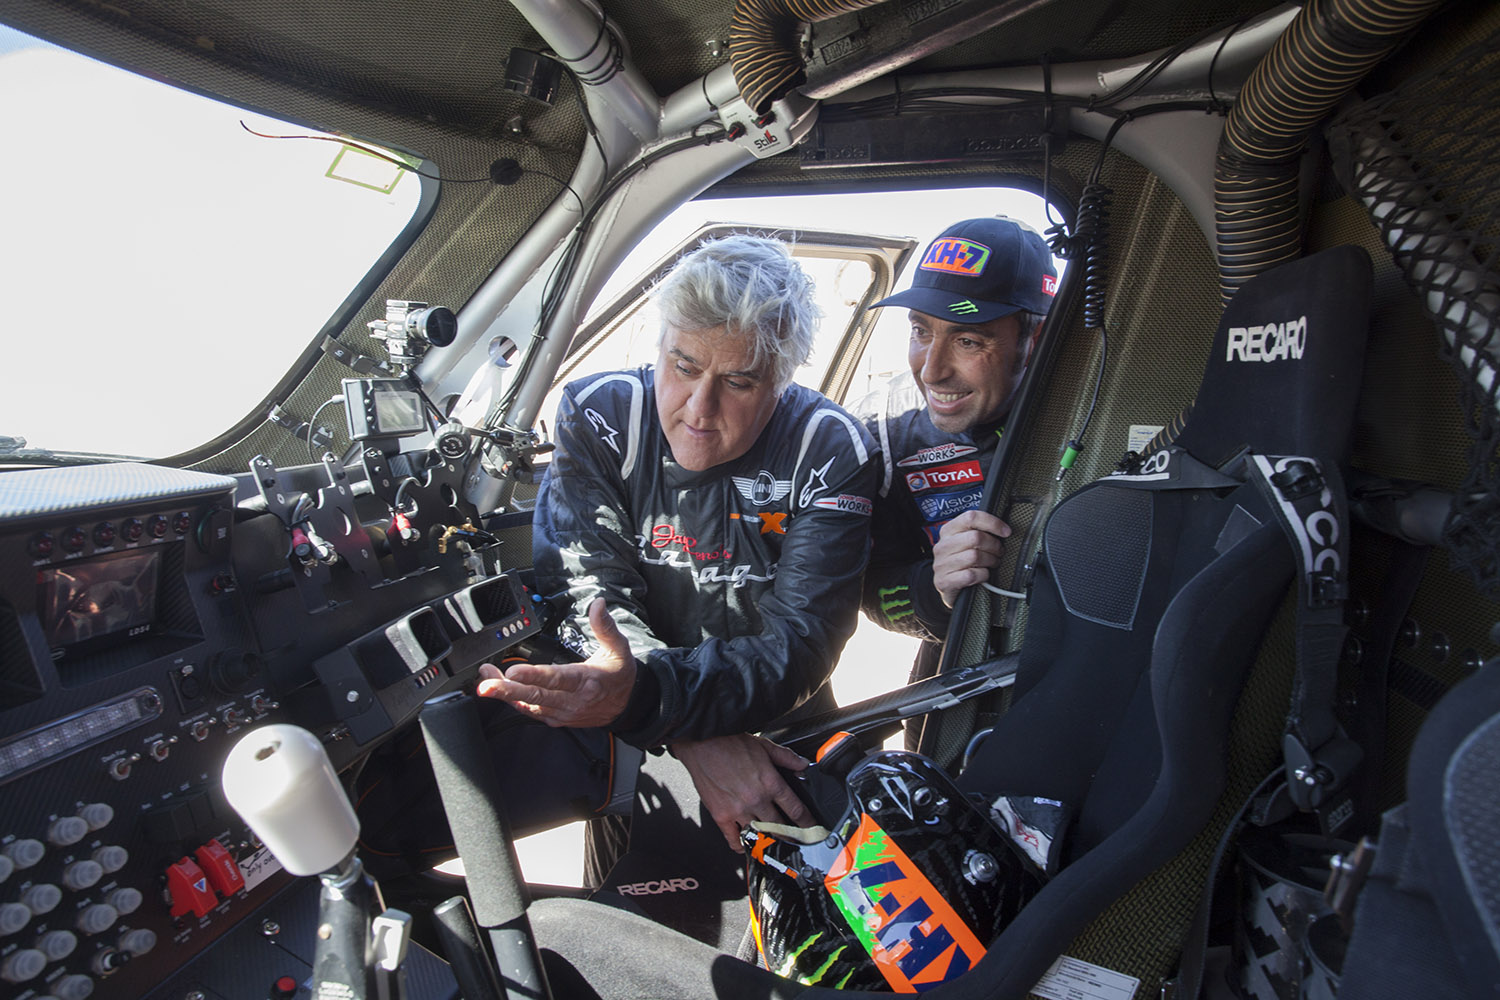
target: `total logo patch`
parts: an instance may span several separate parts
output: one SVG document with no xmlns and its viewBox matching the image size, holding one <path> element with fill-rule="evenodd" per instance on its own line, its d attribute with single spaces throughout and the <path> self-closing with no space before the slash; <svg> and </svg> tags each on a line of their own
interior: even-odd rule
<svg viewBox="0 0 1500 1000">
<path fill-rule="evenodd" d="M 896 463 L 898 467 L 907 467 L 930 464 L 937 462 L 947 461 L 974 453 L 978 450 L 977 446 L 950 443 L 921 449 L 909 456 L 900 460 Z"/>
<path fill-rule="evenodd" d="M 1056 276 L 1044 274 L 1042 278 L 1042 292 L 1050 297 L 1055 297 L 1058 286 L 1058 280 Z"/>
<path fill-rule="evenodd" d="M 956 237 L 943 237 L 932 242 L 919 265 L 919 269 L 970 276 L 980 276 L 990 255 L 990 248 L 977 242 Z"/>
<path fill-rule="evenodd" d="M 905 478 L 910 489 L 915 493 L 936 489 L 982 482 L 983 476 L 979 463 L 974 461 L 956 463 L 916 472 L 908 473 Z"/>
<path fill-rule="evenodd" d="M 814 501 L 813 506 L 818 508 L 835 510 L 867 516 L 871 516 L 873 509 L 872 502 L 867 498 L 855 495 L 841 494 L 836 497 L 825 497 Z"/>
</svg>

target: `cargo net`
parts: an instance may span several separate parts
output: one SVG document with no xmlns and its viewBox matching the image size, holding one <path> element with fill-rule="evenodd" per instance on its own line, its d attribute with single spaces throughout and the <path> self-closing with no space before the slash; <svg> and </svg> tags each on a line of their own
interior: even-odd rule
<svg viewBox="0 0 1500 1000">
<path fill-rule="evenodd" d="M 1444 356 L 1460 374 L 1462 408 L 1470 441 L 1467 474 L 1443 531 L 1453 567 L 1467 569 L 1487 598 L 1500 598 L 1500 412 L 1496 412 L 1500 363 L 1500 169 L 1500 37 L 1500 33 L 1465 51 L 1437 70 L 1348 111 L 1330 128 L 1330 144 L 1345 187 L 1365 205 L 1405 278 L 1438 328 Z"/>
</svg>

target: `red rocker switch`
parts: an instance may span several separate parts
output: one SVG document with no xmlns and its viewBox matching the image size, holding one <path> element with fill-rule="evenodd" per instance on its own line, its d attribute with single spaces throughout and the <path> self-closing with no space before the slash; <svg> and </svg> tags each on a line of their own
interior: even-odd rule
<svg viewBox="0 0 1500 1000">
<path fill-rule="evenodd" d="M 206 916 L 218 902 L 203 871 L 192 859 L 185 857 L 167 869 L 167 887 L 172 900 L 171 915 L 175 917 L 191 912 L 200 918 Z"/>
<path fill-rule="evenodd" d="M 226 848 L 215 839 L 199 847 L 195 853 L 196 859 L 212 888 L 226 899 L 245 887 L 243 877 L 236 861 Z"/>
</svg>

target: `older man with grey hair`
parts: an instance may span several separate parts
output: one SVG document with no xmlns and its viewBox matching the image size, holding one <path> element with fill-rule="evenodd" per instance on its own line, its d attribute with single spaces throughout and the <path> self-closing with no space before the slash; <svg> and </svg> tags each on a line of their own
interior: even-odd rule
<svg viewBox="0 0 1500 1000">
<path fill-rule="evenodd" d="M 582 662 L 485 667 L 479 690 L 554 726 L 606 727 L 639 748 L 667 746 L 689 771 L 700 796 L 730 846 L 739 851 L 738 831 L 753 820 L 810 822 L 806 809 L 775 769 L 804 766 L 797 754 L 751 735 L 795 709 L 832 707 L 826 680 L 856 622 L 875 482 L 872 441 L 859 422 L 818 393 L 791 382 L 810 352 L 817 313 L 810 282 L 781 242 L 736 235 L 712 242 L 685 256 L 654 292 L 662 322 L 656 366 L 589 376 L 567 386 L 555 423 L 556 451 L 541 487 L 534 518 L 534 559 L 540 588 L 569 594 Z"/>
</svg>

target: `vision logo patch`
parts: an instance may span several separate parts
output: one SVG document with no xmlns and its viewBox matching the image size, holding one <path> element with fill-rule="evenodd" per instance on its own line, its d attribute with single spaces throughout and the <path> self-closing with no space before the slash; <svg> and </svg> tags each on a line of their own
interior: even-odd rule
<svg viewBox="0 0 1500 1000">
<path fill-rule="evenodd" d="M 931 244 L 919 265 L 919 269 L 970 276 L 980 276 L 990 255 L 990 248 L 977 242 L 956 237 L 944 237 L 936 240 Z"/>
</svg>

